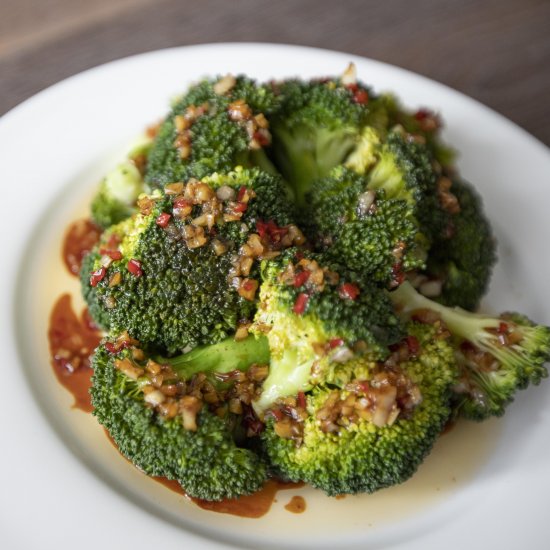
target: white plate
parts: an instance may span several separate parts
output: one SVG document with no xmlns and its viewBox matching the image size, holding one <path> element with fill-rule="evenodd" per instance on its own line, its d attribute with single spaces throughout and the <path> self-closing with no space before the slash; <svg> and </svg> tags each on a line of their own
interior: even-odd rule
<svg viewBox="0 0 550 550">
<path fill-rule="evenodd" d="M 306 77 L 341 73 L 349 61 L 356 62 L 359 77 L 379 90 L 395 90 L 409 107 L 429 105 L 442 113 L 447 125 L 446 138 L 459 149 L 461 173 L 480 187 L 500 244 L 500 260 L 485 307 L 522 310 L 541 322 L 550 323 L 548 290 L 547 214 L 550 197 L 550 155 L 548 149 L 510 122 L 481 105 L 441 85 L 397 68 L 346 54 L 289 46 L 250 44 L 218 44 L 165 50 L 118 61 L 80 74 L 44 91 L 0 119 L 0 178 L 2 194 L 2 284 L 0 300 L 2 355 L 2 395 L 0 399 L 0 528 L 3 548 L 167 548 L 253 547 L 258 548 L 463 548 L 546 548 L 550 525 L 547 515 L 550 480 L 549 452 L 550 406 L 547 400 L 550 382 L 521 394 L 504 419 L 483 425 L 464 424 L 444 437 L 415 478 L 402 486 L 375 495 L 333 500 L 307 488 L 281 493 L 268 516 L 255 520 L 205 512 L 139 473 L 116 454 L 91 416 L 71 409 L 71 396 L 56 382 L 49 366 L 46 335 L 49 308 L 63 286 L 75 290 L 77 282 L 62 274 L 59 245 L 64 226 L 74 217 L 100 176 L 116 161 L 124 145 L 146 125 L 164 115 L 169 98 L 203 75 L 244 72 L 260 79 L 296 75 Z M 305 495 L 308 508 L 303 515 L 290 514 L 283 507 L 293 493 Z"/>
</svg>

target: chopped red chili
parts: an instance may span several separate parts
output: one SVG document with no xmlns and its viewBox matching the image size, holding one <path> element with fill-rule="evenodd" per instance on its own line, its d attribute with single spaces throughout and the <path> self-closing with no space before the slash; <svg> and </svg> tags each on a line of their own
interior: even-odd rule
<svg viewBox="0 0 550 550">
<path fill-rule="evenodd" d="M 509 328 L 507 324 L 503 322 L 502 322 L 499 324 L 498 331 L 500 334 L 507 334 Z"/>
<path fill-rule="evenodd" d="M 310 276 L 310 271 L 306 270 L 305 270 L 298 273 L 294 276 L 293 285 L 296 289 L 304 285 L 308 280 Z"/>
<path fill-rule="evenodd" d="M 334 338 L 330 340 L 329 341 L 329 348 L 332 349 L 342 346 L 344 344 L 344 340 L 341 338 Z"/>
<path fill-rule="evenodd" d="M 91 274 L 90 280 L 90 284 L 92 287 L 96 287 L 99 282 L 105 277 L 106 273 L 106 267 L 102 267 L 97 270 Z"/>
<path fill-rule="evenodd" d="M 271 409 L 266 412 L 265 416 L 267 417 L 271 417 L 278 421 L 282 420 L 284 416 L 284 413 L 279 409 Z"/>
<path fill-rule="evenodd" d="M 309 300 L 309 296 L 308 295 L 304 293 L 300 293 L 297 297 L 294 304 L 293 311 L 296 315 L 302 315 L 304 312 L 307 306 Z"/>
<path fill-rule="evenodd" d="M 109 256 L 112 260 L 118 260 L 122 259 L 122 254 L 119 250 L 115 250 L 104 248 L 100 248 L 99 251 L 100 255 L 105 255 Z"/>
<path fill-rule="evenodd" d="M 164 228 L 168 225 L 170 218 L 171 220 L 171 215 L 167 213 L 162 213 L 156 218 L 156 223 L 159 227 Z"/>
<path fill-rule="evenodd" d="M 192 203 L 186 199 L 182 198 L 179 198 L 174 201 L 173 205 L 174 209 L 183 209 L 192 206 Z"/>
<path fill-rule="evenodd" d="M 348 299 L 353 301 L 359 296 L 360 290 L 358 286 L 352 283 L 345 283 L 340 286 L 339 290 L 339 294 L 342 299 Z"/>
<path fill-rule="evenodd" d="M 406 341 L 407 346 L 410 354 L 413 356 L 417 356 L 420 350 L 420 345 L 418 339 L 414 336 L 407 336 Z"/>
<path fill-rule="evenodd" d="M 127 267 L 128 271 L 137 277 L 139 277 L 143 274 L 141 262 L 137 260 L 133 259 L 130 259 L 127 265 Z"/>
<path fill-rule="evenodd" d="M 300 392 L 297 394 L 297 398 L 296 400 L 297 406 L 302 408 L 306 408 L 307 403 L 306 401 L 306 397 L 304 392 Z"/>
<path fill-rule="evenodd" d="M 354 95 L 353 99 L 355 103 L 363 105 L 368 103 L 369 97 L 367 91 L 362 89 L 358 89 L 354 94 Z"/>
<path fill-rule="evenodd" d="M 248 206 L 247 203 L 242 202 L 238 202 L 233 209 L 234 211 L 235 212 L 242 213 L 246 211 Z"/>
<path fill-rule="evenodd" d="M 245 195 L 247 191 L 247 187 L 243 186 L 242 185 L 239 189 L 237 197 L 237 201 L 241 202 L 245 196 Z"/>
</svg>

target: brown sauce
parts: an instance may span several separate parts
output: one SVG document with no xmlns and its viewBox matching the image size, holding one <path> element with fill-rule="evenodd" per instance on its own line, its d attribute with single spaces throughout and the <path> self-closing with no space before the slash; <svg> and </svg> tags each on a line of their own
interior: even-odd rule
<svg viewBox="0 0 550 550">
<path fill-rule="evenodd" d="M 69 272 L 74 275 L 78 275 L 84 257 L 93 247 L 99 240 L 102 230 L 98 226 L 88 219 L 81 219 L 72 223 L 67 230 L 65 236 L 62 249 L 62 254 L 65 265 Z"/>
<path fill-rule="evenodd" d="M 91 381 L 92 370 L 90 366 L 90 356 L 99 343 L 101 335 L 91 322 L 86 309 L 79 319 L 73 309 L 70 294 L 63 294 L 56 302 L 51 313 L 48 334 L 51 364 L 58 381 L 73 395 L 74 401 L 73 407 L 88 412 L 92 411 L 89 392 Z"/>
<path fill-rule="evenodd" d="M 233 499 L 226 499 L 219 501 L 208 501 L 192 497 L 186 494 L 177 481 L 168 479 L 161 477 L 153 477 L 154 480 L 160 483 L 169 489 L 188 498 L 201 508 L 209 511 L 234 515 L 241 517 L 252 518 L 258 518 L 263 516 L 268 513 L 272 505 L 275 501 L 275 497 L 278 491 L 302 487 L 304 483 L 296 483 L 284 482 L 277 480 L 268 480 L 260 490 L 253 494 Z M 305 502 L 301 511 L 305 510 Z"/>
<path fill-rule="evenodd" d="M 289 502 L 284 508 L 288 511 L 292 513 L 298 514 L 303 513 L 306 509 L 306 503 L 305 499 L 301 496 L 293 496 Z"/>
</svg>

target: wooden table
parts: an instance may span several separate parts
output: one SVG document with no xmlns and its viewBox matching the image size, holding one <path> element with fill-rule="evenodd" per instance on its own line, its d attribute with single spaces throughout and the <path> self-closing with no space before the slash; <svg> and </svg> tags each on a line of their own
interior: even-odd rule
<svg viewBox="0 0 550 550">
<path fill-rule="evenodd" d="M 508 117 L 550 146 L 550 0 L 338 0 L 0 0 L 0 115 L 38 91 L 66 77 L 93 66 L 124 56 L 165 47 L 211 42 L 238 41 L 257 41 L 299 44 L 339 50 L 373 58 L 403 67 L 440 81 L 477 99 Z"/>
</svg>

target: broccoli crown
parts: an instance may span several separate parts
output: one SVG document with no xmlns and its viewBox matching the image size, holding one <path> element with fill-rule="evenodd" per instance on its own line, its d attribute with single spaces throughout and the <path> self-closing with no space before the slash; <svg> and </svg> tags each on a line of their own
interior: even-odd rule
<svg viewBox="0 0 550 550">
<path fill-rule="evenodd" d="M 516 313 L 509 313 L 496 317 L 468 312 L 459 308 L 450 308 L 428 299 L 417 292 L 407 281 L 389 295 L 403 317 L 423 316 L 423 312 L 428 311 L 436 315 L 450 332 L 462 378 L 456 388 L 458 411 L 471 419 L 482 420 L 491 416 L 501 416 L 517 391 L 525 388 L 530 384 L 537 384 L 549 375 L 545 365 L 550 359 L 550 327 L 535 324 L 524 316 Z M 434 321 L 431 317 L 427 322 Z"/>
<path fill-rule="evenodd" d="M 316 183 L 315 191 L 309 195 L 309 220 L 312 238 L 325 249 L 328 255 L 377 282 L 391 284 L 397 281 L 403 272 L 423 267 L 425 251 L 417 243 L 422 239 L 419 226 L 409 202 L 403 199 L 387 199 L 385 189 L 376 191 L 367 189 L 367 178 L 345 167 L 338 167 L 331 172 L 330 176 Z"/>
<path fill-rule="evenodd" d="M 369 112 L 367 102 L 357 102 L 355 88 L 343 85 L 340 80 L 314 81 L 287 80 L 280 85 L 278 90 L 282 99 L 280 108 L 271 119 L 271 126 L 273 134 L 273 154 L 277 167 L 294 188 L 297 202 L 299 206 L 305 205 L 305 197 L 314 181 L 329 174 L 331 169 L 342 163 L 354 147 Z M 363 89 L 364 95 L 368 97 L 367 90 Z"/>
<path fill-rule="evenodd" d="M 339 379 L 344 385 L 336 385 L 339 381 L 333 377 L 321 381 L 302 401 L 303 405 L 294 415 L 300 421 L 292 421 L 292 432 L 285 429 L 289 413 L 288 408 L 275 409 L 269 418 L 262 440 L 267 456 L 280 475 L 291 480 L 303 480 L 331 495 L 371 492 L 403 482 L 411 476 L 429 452 L 450 415 L 450 390 L 455 378 L 453 351 L 444 338 L 435 337 L 435 328 L 412 323 L 407 328 L 408 336 L 385 363 L 374 363 L 358 359 L 338 367 L 346 369 L 346 376 Z"/>
<path fill-rule="evenodd" d="M 496 257 L 496 246 L 490 224 L 484 214 L 481 198 L 471 185 L 455 178 L 449 191 L 457 198 L 460 211 L 449 218 L 449 228 L 446 233 L 435 240 L 429 254 L 426 273 L 431 278 L 435 278 L 443 282 L 441 295 L 436 299 L 448 306 L 458 306 L 474 311 L 487 289 Z"/>
<path fill-rule="evenodd" d="M 100 183 L 91 203 L 91 217 L 95 223 L 104 229 L 129 217 L 137 211 L 136 202 L 140 194 L 148 190 L 143 180 L 142 171 L 146 163 L 151 141 L 149 137 L 143 136 L 137 142 L 128 154 L 128 158 L 122 163 L 108 173 Z"/>
<path fill-rule="evenodd" d="M 335 349 L 342 355 L 356 349 L 373 357 L 381 358 L 388 354 L 388 346 L 398 341 L 402 334 L 402 328 L 385 293 L 376 287 L 357 283 L 352 273 L 336 272 L 332 268 L 322 267 L 323 258 L 310 254 L 298 253 L 298 260 L 295 251 L 289 249 L 283 256 L 262 265 L 262 284 L 260 288 L 260 302 L 255 318 L 253 331 L 260 334 L 267 331 L 271 357 L 269 376 L 263 384 L 262 396 L 253 405 L 259 414 L 279 398 L 305 391 L 313 384 L 315 378 L 326 366 Z"/>
<path fill-rule="evenodd" d="M 291 219 L 292 210 L 279 179 L 255 169 L 249 171 L 240 169 L 226 175 L 217 174 L 201 183 L 195 181 L 168 187 L 171 194 L 163 195 L 159 193 L 140 199 L 142 212 L 104 232 L 98 245 L 85 260 L 81 273 L 83 292 L 92 316 L 100 326 L 114 333 L 125 330 L 145 345 L 172 354 L 189 346 L 218 342 L 235 331 L 239 322 L 252 318 L 255 310 L 255 277 L 259 277 L 259 266 L 251 260 L 245 277 L 235 264 L 258 223 L 267 221 L 284 227 Z M 222 189 L 223 200 L 217 198 L 216 191 Z M 246 285 L 252 285 L 252 291 L 244 292 Z"/>
<path fill-rule="evenodd" d="M 94 354 L 91 396 L 96 418 L 106 428 L 122 454 L 147 475 L 162 476 L 178 481 L 190 496 L 208 500 L 219 500 L 252 493 L 260 489 L 266 478 L 266 467 L 254 452 L 236 445 L 232 433 L 233 417 L 222 418 L 204 407 L 196 415 L 194 429 L 185 429 L 181 414 L 166 418 L 155 410 L 155 405 L 165 405 L 159 388 L 146 393 L 146 388 L 152 388 L 150 381 L 144 376 L 149 365 L 145 356 L 141 355 L 138 362 L 129 348 L 109 352 L 106 346 L 109 342 L 103 342 Z M 192 397 L 188 396 L 189 401 L 182 401 L 182 408 L 196 404 Z"/>
<path fill-rule="evenodd" d="M 171 182 L 186 180 L 192 177 L 201 178 L 214 172 L 232 170 L 236 165 L 271 167 L 261 148 L 271 140 L 266 117 L 278 109 L 278 99 L 268 85 L 260 85 L 243 76 L 203 81 L 193 86 L 174 106 L 159 130 L 152 147 L 148 161 L 145 180 L 152 188 L 160 188 Z"/>
<path fill-rule="evenodd" d="M 377 152 L 377 161 L 368 174 L 368 188 L 374 190 L 384 189 L 387 199 L 393 198 L 406 200 L 410 205 L 425 237 L 430 241 L 442 232 L 447 222 L 447 214 L 440 206 L 437 189 L 438 176 L 432 165 L 432 160 L 428 150 L 423 144 L 410 139 L 400 131 L 391 131 L 381 144 Z"/>
</svg>

